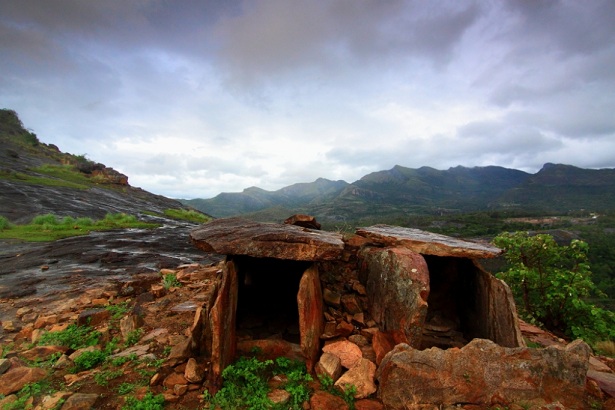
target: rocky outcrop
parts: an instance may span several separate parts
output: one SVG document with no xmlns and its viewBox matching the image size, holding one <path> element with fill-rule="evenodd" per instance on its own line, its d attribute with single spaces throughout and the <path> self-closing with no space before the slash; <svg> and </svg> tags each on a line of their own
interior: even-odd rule
<svg viewBox="0 0 615 410">
<path fill-rule="evenodd" d="M 379 224 L 366 228 L 361 228 L 357 229 L 357 234 L 366 237 L 373 243 L 393 247 L 403 247 L 424 255 L 444 256 L 447 257 L 452 256 L 473 259 L 480 259 L 497 257 L 501 252 L 499 248 L 484 244 L 461 240 L 450 237 L 416 229 Z"/>
<path fill-rule="evenodd" d="M 376 374 L 379 384 L 378 396 L 388 409 L 419 409 L 421 405 L 438 403 L 443 405 L 470 404 L 480 406 L 504 406 L 521 402 L 533 405 L 539 405 L 558 402 L 567 408 L 584 408 L 585 385 L 590 349 L 583 341 L 575 341 L 562 349 L 551 347 L 544 349 L 516 348 L 505 348 L 485 339 L 475 339 L 463 348 L 444 350 L 433 348 L 421 351 L 404 344 L 396 346 L 384 359 Z"/>
<path fill-rule="evenodd" d="M 316 261 L 335 260 L 341 257 L 344 246 L 341 235 L 336 233 L 314 230 L 294 225 L 285 225 L 253 222 L 240 218 L 229 218 L 213 221 L 191 231 L 190 238 L 196 247 L 207 252 L 230 255 L 244 255 L 262 258 L 271 258 L 304 261 Z"/>
<path fill-rule="evenodd" d="M 388 332 L 396 343 L 406 343 L 416 347 L 420 346 L 423 327 L 427 313 L 427 300 L 429 293 L 429 273 L 426 261 L 420 254 L 403 248 L 380 248 L 366 247 L 358 255 L 362 263 L 360 270 L 363 281 L 366 287 L 368 297 L 371 302 L 369 312 L 381 330 Z"/>
</svg>

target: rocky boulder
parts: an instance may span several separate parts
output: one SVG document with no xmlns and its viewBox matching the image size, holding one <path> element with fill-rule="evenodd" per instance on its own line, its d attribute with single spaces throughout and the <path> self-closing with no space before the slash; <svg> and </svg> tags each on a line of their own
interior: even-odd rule
<svg viewBox="0 0 615 410">
<path fill-rule="evenodd" d="M 371 302 L 370 313 L 380 329 L 390 333 L 396 343 L 405 343 L 418 347 L 422 337 L 422 331 L 428 307 L 427 300 L 429 293 L 429 271 L 425 260 L 420 254 L 404 248 L 375 248 L 367 247 L 360 251 L 359 257 L 362 262 L 361 273 L 365 278 L 367 294 Z"/>
<path fill-rule="evenodd" d="M 459 404 L 483 406 L 507 406 L 513 403 L 526 403 L 530 405 L 541 405 L 558 402 L 567 408 L 583 408 L 584 392 L 590 352 L 589 346 L 580 340 L 571 343 L 564 348 L 549 347 L 545 349 L 515 348 L 504 348 L 488 340 L 476 339 L 461 349 L 454 348 L 446 350 L 435 348 L 420 351 L 403 344 L 399 345 L 385 357 L 377 372 L 379 384 L 378 396 L 388 409 L 401 409 L 422 408 L 421 405 L 434 404 L 452 405 Z"/>
<path fill-rule="evenodd" d="M 260 223 L 239 218 L 229 218 L 216 220 L 190 231 L 190 238 L 196 247 L 207 252 L 229 255 L 244 255 L 262 258 L 272 258 L 303 261 L 317 261 L 336 260 L 340 258 L 344 249 L 344 243 L 341 235 L 333 232 L 320 231 L 289 224 Z"/>
<path fill-rule="evenodd" d="M 365 228 L 360 228 L 355 232 L 359 235 L 369 239 L 373 243 L 389 246 L 406 248 L 418 253 L 425 255 L 462 257 L 472 259 L 481 259 L 497 257 L 501 253 L 501 249 L 490 245 L 461 240 L 447 236 L 410 228 L 380 224 Z"/>
</svg>

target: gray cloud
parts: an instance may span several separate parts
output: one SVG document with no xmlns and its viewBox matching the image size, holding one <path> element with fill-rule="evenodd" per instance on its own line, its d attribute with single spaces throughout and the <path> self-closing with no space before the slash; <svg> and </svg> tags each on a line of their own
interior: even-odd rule
<svg viewBox="0 0 615 410">
<path fill-rule="evenodd" d="M 186 197 L 212 196 L 221 191 L 239 191 L 251 185 L 272 189 L 321 177 L 353 181 L 370 172 L 400 166 L 447 168 L 451 166 L 500 165 L 535 171 L 545 162 L 562 162 L 585 167 L 615 167 L 615 25 L 615 4 L 610 0 L 511 1 L 499 2 L 459 1 L 429 2 L 416 1 L 336 0 L 327 2 L 271 0 L 224 0 L 171 2 L 163 0 L 85 2 L 77 0 L 0 0 L 0 102 L 19 113 L 24 123 L 44 140 L 72 153 L 84 154 L 128 174 L 132 183 L 161 194 Z"/>
</svg>

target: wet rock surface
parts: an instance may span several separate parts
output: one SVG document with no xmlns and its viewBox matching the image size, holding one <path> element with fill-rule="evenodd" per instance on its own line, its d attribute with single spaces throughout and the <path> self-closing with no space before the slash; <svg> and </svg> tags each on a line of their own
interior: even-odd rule
<svg viewBox="0 0 615 410">
<path fill-rule="evenodd" d="M 93 232 L 89 235 L 69 238 L 52 242 L 40 243 L 21 243 L 13 241 L 0 241 L 0 299 L 28 298 L 35 299 L 39 303 L 78 294 L 92 287 L 102 288 L 106 287 L 121 289 L 129 294 L 131 290 L 127 283 L 157 272 L 164 268 L 174 268 L 182 264 L 197 263 L 205 264 L 218 261 L 223 258 L 213 254 L 204 254 L 193 247 L 188 241 L 188 232 L 196 226 L 193 224 L 152 217 L 151 221 L 165 224 L 159 228 L 151 229 L 135 229 L 100 232 Z M 3 304 L 0 310 L 0 320 L 8 320 L 11 316 Z"/>
</svg>

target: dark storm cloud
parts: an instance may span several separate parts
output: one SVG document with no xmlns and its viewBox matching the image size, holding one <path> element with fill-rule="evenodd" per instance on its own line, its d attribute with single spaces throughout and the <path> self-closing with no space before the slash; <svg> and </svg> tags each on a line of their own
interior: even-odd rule
<svg viewBox="0 0 615 410">
<path fill-rule="evenodd" d="M 17 111 L 26 125 L 65 151 L 87 155 L 118 169 L 149 190 L 180 196 L 209 196 L 254 185 L 269 189 L 322 177 L 352 181 L 370 172 L 398 165 L 444 168 L 457 165 L 501 165 L 536 171 L 544 162 L 562 162 L 585 167 L 615 167 L 615 3 L 611 0 L 461 1 L 289 0 L 134 0 L 85 1 L 81 0 L 0 0 L 0 104 Z"/>
</svg>

